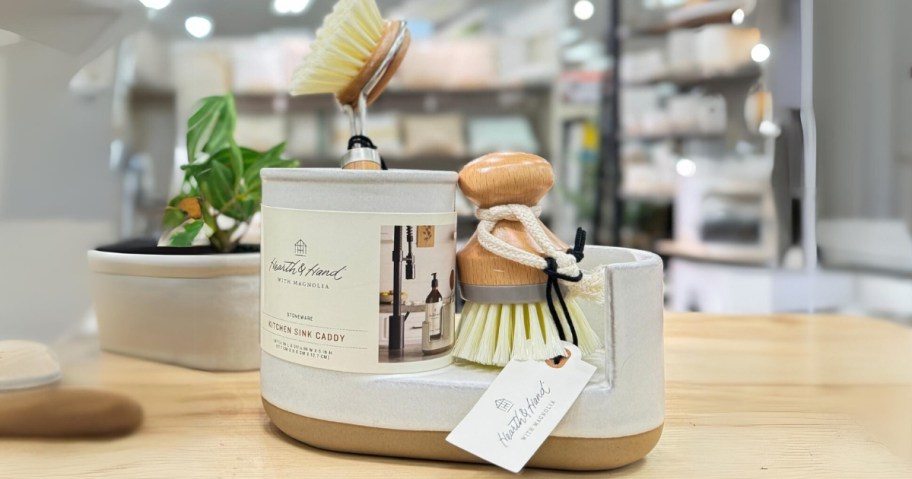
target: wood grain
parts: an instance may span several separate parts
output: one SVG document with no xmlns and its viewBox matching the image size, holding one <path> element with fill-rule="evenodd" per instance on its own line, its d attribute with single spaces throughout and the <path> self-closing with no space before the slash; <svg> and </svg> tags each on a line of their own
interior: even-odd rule
<svg viewBox="0 0 912 479">
<path fill-rule="evenodd" d="M 470 201 L 480 208 L 489 208 L 496 205 L 515 204 L 522 204 L 535 207 L 553 185 L 554 179 L 552 167 L 546 160 L 534 154 L 517 152 L 497 152 L 485 155 L 470 162 L 461 169 L 458 180 L 459 188 Z"/>
<path fill-rule="evenodd" d="M 884 321 L 856 317 L 783 315 L 746 317 L 668 314 L 666 320 L 666 371 L 667 391 L 665 428 L 658 446 L 642 461 L 613 472 L 590 474 L 586 477 L 685 478 L 912 478 L 912 330 Z M 16 478 L 79 476 L 94 477 L 309 477 L 446 478 L 517 477 L 489 466 L 395 459 L 328 452 L 304 446 L 280 434 L 267 420 L 260 398 L 258 373 L 207 373 L 94 351 L 92 344 L 74 343 L 58 349 L 64 364 L 64 380 L 68 385 L 101 386 L 134 396 L 147 412 L 143 426 L 131 436 L 107 441 L 0 440 L 0 476 Z M 535 478 L 578 477 L 571 473 L 529 469 L 522 476 Z"/>
<path fill-rule="evenodd" d="M 534 154 L 515 152 L 498 152 L 485 155 L 467 164 L 459 173 L 458 184 L 465 196 L 478 207 L 483 208 L 509 204 L 537 205 L 554 183 L 553 169 L 546 160 Z M 460 281 L 465 284 L 484 286 L 503 286 L 543 284 L 548 278 L 541 270 L 523 265 L 500 257 L 484 249 L 478 241 L 477 234 L 472 236 L 463 248 L 457 254 Z M 522 250 L 542 255 L 519 221 L 501 221 L 491 230 L 494 236 Z M 546 227 L 542 225 L 545 232 L 551 240 L 563 250 L 569 248 L 561 241 Z"/>
<path fill-rule="evenodd" d="M 132 399 L 122 394 L 90 389 L 43 387 L 20 391 L 0 393 L 0 437 L 8 436 L 31 437 L 97 437 L 126 435 L 134 431 L 142 421 L 142 407 Z"/>
<path fill-rule="evenodd" d="M 375 162 L 371 161 L 356 161 L 347 164 L 342 167 L 343 169 L 350 170 L 380 170 L 382 169 L 381 165 Z"/>
<path fill-rule="evenodd" d="M 400 22 L 388 21 L 379 43 L 359 72 L 344 89 L 337 93 L 336 97 L 341 104 L 346 105 L 357 106 L 359 95 L 381 65 L 392 46 L 401 27 Z M 406 31 L 406 36 L 398 52 L 379 81 L 368 95 L 367 104 L 370 105 L 381 93 L 401 63 L 410 44 L 410 34 Z"/>
<path fill-rule="evenodd" d="M 494 255 L 482 247 L 478 241 L 477 235 L 473 234 L 466 244 L 457 254 L 457 264 L 459 271 L 459 281 L 464 284 L 487 286 L 525 285 L 542 284 L 546 282 L 547 276 L 540 270 L 517 263 Z M 494 236 L 520 248 L 526 251 L 536 251 L 536 248 L 520 223 L 515 221 L 501 221 L 491 230 Z M 549 230 L 545 228 L 547 234 L 556 245 L 565 250 L 569 247 Z"/>
</svg>

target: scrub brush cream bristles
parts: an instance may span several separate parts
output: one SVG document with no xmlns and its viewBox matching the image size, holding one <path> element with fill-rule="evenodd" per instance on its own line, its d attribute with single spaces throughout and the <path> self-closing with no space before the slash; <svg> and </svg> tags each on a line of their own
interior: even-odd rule
<svg viewBox="0 0 912 479">
<path fill-rule="evenodd" d="M 564 297 L 564 286 L 583 279 L 574 253 L 582 255 L 582 239 L 572 251 L 539 222 L 537 204 L 553 184 L 553 172 L 549 163 L 538 156 L 524 153 L 494 153 L 482 157 L 468 164 L 459 174 L 459 185 L 466 197 L 478 207 L 479 229 L 457 255 L 460 283 L 466 303 L 462 313 L 459 331 L 453 350 L 456 357 L 482 364 L 504 366 L 511 360 L 545 360 L 565 354 L 561 340 L 574 341 L 585 355 L 600 347 L 600 341 L 573 297 Z"/>
<path fill-rule="evenodd" d="M 405 28 L 401 22 L 388 22 L 383 19 L 374 0 L 340 0 L 325 18 L 323 24 L 318 30 L 310 52 L 293 74 L 290 89 L 291 95 L 334 93 L 343 105 L 355 105 L 359 94 L 383 62 L 384 58 L 389 52 L 400 29 Z M 403 57 L 408 44 L 407 35 L 397 52 L 393 52 L 396 56 L 371 93 L 369 100 L 373 100 L 389 79 Z"/>
<path fill-rule="evenodd" d="M 321 93 L 336 93 L 345 88 L 360 71 L 380 42 L 385 24 L 376 5 L 373 0 L 341 0 L 333 9 L 317 32 L 316 38 L 311 47 L 311 52 L 295 72 L 292 80 L 291 93 L 295 95 Z"/>
</svg>

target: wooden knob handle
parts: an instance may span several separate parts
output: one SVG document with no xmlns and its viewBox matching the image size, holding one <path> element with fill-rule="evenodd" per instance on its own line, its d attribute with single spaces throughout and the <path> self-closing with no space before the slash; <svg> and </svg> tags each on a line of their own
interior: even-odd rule
<svg viewBox="0 0 912 479">
<path fill-rule="evenodd" d="M 510 204 L 536 205 L 552 186 L 554 179 L 552 167 L 548 161 L 534 154 L 514 152 L 502 152 L 485 155 L 467 164 L 459 173 L 459 186 L 467 198 L 482 209 L 499 205 Z M 482 286 L 512 286 L 544 283 L 548 279 L 543 271 L 502 258 L 484 249 L 478 241 L 475 234 L 457 255 L 461 283 Z M 493 235 L 509 244 L 525 251 L 538 254 L 538 249 L 520 222 L 505 220 L 499 222 L 492 231 Z M 554 236 L 548 229 L 544 228 L 551 241 L 561 249 L 567 249 L 566 245 Z"/>
<path fill-rule="evenodd" d="M 468 199 L 480 208 L 488 208 L 499 205 L 510 204 L 536 205 L 552 186 L 554 181 L 553 169 L 548 161 L 534 154 L 517 152 L 499 152 L 485 155 L 470 162 L 459 173 L 459 187 Z"/>
</svg>

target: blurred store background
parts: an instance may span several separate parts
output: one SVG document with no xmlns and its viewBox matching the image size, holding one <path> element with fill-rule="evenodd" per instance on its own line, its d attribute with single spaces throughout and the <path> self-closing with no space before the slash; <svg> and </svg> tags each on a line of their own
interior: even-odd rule
<svg viewBox="0 0 912 479">
<path fill-rule="evenodd" d="M 912 44 L 904 19 L 912 18 L 912 2 L 898 0 L 456 0 L 450 1 L 378 0 L 386 17 L 408 19 L 414 43 L 389 89 L 371 109 L 367 128 L 391 167 L 454 170 L 487 151 L 508 149 L 534 152 L 552 161 L 558 179 L 542 216 L 557 234 L 569 239 L 578 225 L 586 227 L 593 242 L 652 250 L 665 258 L 667 309 L 728 313 L 833 311 L 877 315 L 912 324 Z M 199 97 L 233 91 L 239 104 L 239 142 L 260 148 L 287 140 L 289 153 L 305 167 L 335 167 L 347 141 L 348 126 L 331 97 L 288 97 L 287 82 L 333 2 L 320 0 L 31 0 L 50 21 L 29 23 L 26 1 L 0 0 L 0 336 L 50 340 L 79 328 L 91 317 L 85 250 L 120 239 L 158 235 L 163 205 L 179 183 L 184 122 Z M 459 201 L 461 239 L 475 228 L 470 204 Z"/>
</svg>

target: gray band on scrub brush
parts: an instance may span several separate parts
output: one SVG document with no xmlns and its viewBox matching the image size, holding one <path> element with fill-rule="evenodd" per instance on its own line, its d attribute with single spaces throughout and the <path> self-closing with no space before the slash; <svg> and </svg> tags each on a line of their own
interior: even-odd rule
<svg viewBox="0 0 912 479">
<path fill-rule="evenodd" d="M 465 284 L 460 284 L 461 295 L 464 300 L 482 304 L 530 304 L 544 302 L 547 300 L 546 293 L 546 283 L 531 285 L 501 286 L 485 286 Z M 562 286 L 562 292 L 566 293 L 566 291 Z"/>
</svg>

